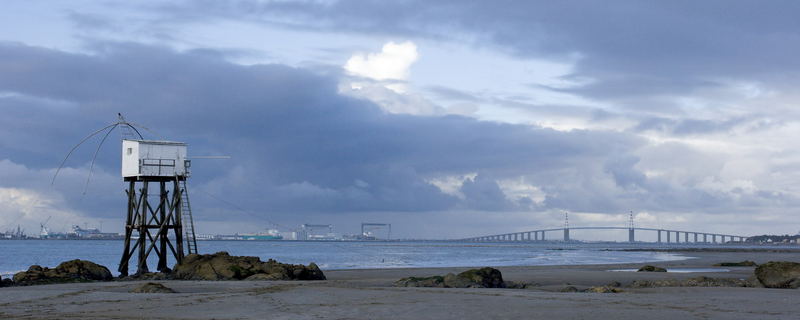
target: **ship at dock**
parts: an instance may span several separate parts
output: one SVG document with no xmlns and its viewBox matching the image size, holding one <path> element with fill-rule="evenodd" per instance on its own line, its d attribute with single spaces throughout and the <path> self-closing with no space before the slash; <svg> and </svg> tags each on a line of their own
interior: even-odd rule
<svg viewBox="0 0 800 320">
<path fill-rule="evenodd" d="M 246 234 L 238 234 L 241 240 L 282 240 L 283 238 L 279 230 L 275 229 L 269 229 L 265 232 L 254 233 Z"/>
</svg>

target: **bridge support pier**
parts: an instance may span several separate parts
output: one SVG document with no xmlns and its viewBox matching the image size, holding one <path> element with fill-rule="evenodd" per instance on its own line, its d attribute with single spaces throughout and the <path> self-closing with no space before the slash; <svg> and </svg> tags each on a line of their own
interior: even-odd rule
<svg viewBox="0 0 800 320">
<path fill-rule="evenodd" d="M 564 241 L 566 242 L 570 241 L 569 228 L 564 228 Z"/>
<path fill-rule="evenodd" d="M 694 243 L 697 243 L 698 241 L 698 234 L 696 233 L 694 233 Z"/>
<path fill-rule="evenodd" d="M 689 241 L 689 233 L 687 232 L 688 233 L 684 233 L 685 239 L 685 241 L 683 242 L 688 243 Z"/>
<path fill-rule="evenodd" d="M 657 230 L 657 243 L 661 243 L 662 242 L 661 235 L 661 231 L 663 230 Z"/>
<path fill-rule="evenodd" d="M 628 242 L 632 243 L 635 242 L 634 228 L 629 228 L 628 233 Z"/>
<path fill-rule="evenodd" d="M 668 243 L 668 245 L 671 241 L 671 232 L 667 230 L 665 230 L 666 232 L 667 240 L 666 238 L 666 243 Z"/>
</svg>

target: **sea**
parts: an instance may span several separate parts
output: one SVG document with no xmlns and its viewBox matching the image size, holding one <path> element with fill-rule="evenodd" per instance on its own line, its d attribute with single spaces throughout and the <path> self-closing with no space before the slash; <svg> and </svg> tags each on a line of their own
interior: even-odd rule
<svg viewBox="0 0 800 320">
<path fill-rule="evenodd" d="M 567 265 L 634 263 L 689 259 L 690 257 L 675 253 L 644 251 L 622 251 L 628 248 L 642 248 L 642 245 L 615 243 L 475 243 L 432 241 L 199 241 L 198 246 L 200 253 L 211 253 L 225 251 L 232 255 L 256 256 L 265 261 L 270 258 L 284 263 L 303 264 L 314 262 L 323 270 L 389 268 L 504 266 Z M 0 240 L 0 276 L 6 278 L 33 265 L 55 268 L 60 262 L 75 259 L 88 260 L 106 266 L 116 275 L 123 248 L 121 240 Z M 151 271 L 155 269 L 156 263 L 152 257 L 148 261 Z M 135 257 L 130 263 L 132 267 L 129 273 L 134 273 Z"/>
</svg>

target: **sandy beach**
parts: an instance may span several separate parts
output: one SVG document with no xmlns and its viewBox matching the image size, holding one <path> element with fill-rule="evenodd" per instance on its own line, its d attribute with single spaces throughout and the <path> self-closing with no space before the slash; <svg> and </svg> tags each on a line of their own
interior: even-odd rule
<svg viewBox="0 0 800 320">
<path fill-rule="evenodd" d="M 404 288 L 393 287 L 393 282 L 403 277 L 436 275 L 462 271 L 468 268 L 428 268 L 406 269 L 326 270 L 327 281 L 158 281 L 178 293 L 128 293 L 144 281 L 63 284 L 0 288 L 0 318 L 51 319 L 313 319 L 603 319 L 797 319 L 800 312 L 800 290 L 755 288 L 693 287 L 627 288 L 633 280 L 679 279 L 700 276 L 746 279 L 752 275 L 753 267 L 719 267 L 730 272 L 686 273 L 658 273 L 612 272 L 607 270 L 637 268 L 643 264 L 619 264 L 613 265 L 513 267 L 499 267 L 506 281 L 530 283 L 527 289 L 498 289 Z M 800 261 L 800 251 L 773 252 L 753 252 L 684 252 L 693 259 L 657 263 L 666 268 L 712 268 L 713 263 L 750 260 L 762 263 L 772 260 Z M 580 288 L 605 285 L 613 281 L 621 282 L 622 293 L 559 292 L 568 285 Z"/>
</svg>

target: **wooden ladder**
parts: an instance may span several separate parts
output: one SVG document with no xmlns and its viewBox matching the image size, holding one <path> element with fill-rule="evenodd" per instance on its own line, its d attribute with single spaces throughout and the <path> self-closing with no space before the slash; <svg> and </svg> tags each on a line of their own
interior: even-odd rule
<svg viewBox="0 0 800 320">
<path fill-rule="evenodd" d="M 183 226 L 187 248 L 187 254 L 198 254 L 197 245 L 194 225 L 189 198 L 188 190 L 186 180 L 184 179 L 179 181 L 182 190 L 181 195 L 181 213 L 184 226 Z"/>
</svg>

